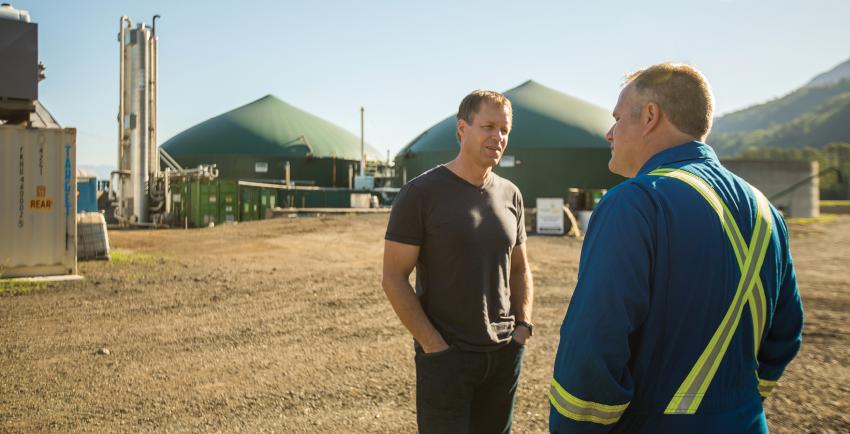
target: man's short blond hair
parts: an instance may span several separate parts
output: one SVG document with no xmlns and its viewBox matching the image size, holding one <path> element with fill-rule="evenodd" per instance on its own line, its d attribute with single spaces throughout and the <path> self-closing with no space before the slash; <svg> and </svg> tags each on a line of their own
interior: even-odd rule
<svg viewBox="0 0 850 434">
<path fill-rule="evenodd" d="M 642 106 L 649 102 L 656 102 L 660 107 L 662 112 L 678 130 L 696 138 L 706 137 L 711 128 L 714 106 L 713 95 L 709 83 L 702 73 L 690 65 L 670 63 L 662 63 L 645 68 L 627 75 L 625 85 L 634 84 L 640 106 L 634 109 L 639 111 Z"/>
<path fill-rule="evenodd" d="M 510 101 L 502 94 L 498 92 L 487 90 L 475 90 L 465 97 L 460 104 L 457 115 L 458 120 L 463 119 L 467 124 L 471 124 L 475 115 L 479 110 L 483 102 L 493 104 L 500 107 L 504 107 L 508 109 L 509 117 L 512 117 L 512 106 Z"/>
<path fill-rule="evenodd" d="M 479 89 L 472 92 L 465 97 L 460 104 L 457 115 L 457 120 L 464 120 L 466 124 L 471 125 L 475 116 L 483 103 L 493 104 L 499 107 L 503 107 L 507 109 L 509 118 L 512 122 L 512 106 L 510 100 L 505 96 L 498 92 L 487 90 L 481 90 Z M 455 133 L 459 143 L 460 141 L 460 133 Z"/>
</svg>

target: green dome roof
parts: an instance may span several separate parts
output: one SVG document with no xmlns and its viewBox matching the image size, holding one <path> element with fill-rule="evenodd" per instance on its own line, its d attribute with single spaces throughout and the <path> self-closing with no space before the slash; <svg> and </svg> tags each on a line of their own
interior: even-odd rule
<svg viewBox="0 0 850 434">
<path fill-rule="evenodd" d="M 176 158 L 195 155 L 243 155 L 266 156 L 306 156 L 310 154 L 316 158 L 332 157 L 351 160 L 360 160 L 360 138 L 330 122 L 292 106 L 272 95 L 268 95 L 260 99 L 200 123 L 178 134 L 162 144 L 163 149 Z M 365 148 L 368 159 L 381 159 L 381 154 L 367 143 Z"/>
<path fill-rule="evenodd" d="M 523 148 L 610 148 L 604 136 L 614 121 L 607 110 L 529 80 L 519 86 L 504 93 L 512 103 L 513 113 L 513 129 L 510 134 L 508 150 Z M 400 154 L 425 152 L 435 150 L 458 150 L 456 134 L 456 116 L 452 115 L 424 132 L 404 148 Z"/>
</svg>

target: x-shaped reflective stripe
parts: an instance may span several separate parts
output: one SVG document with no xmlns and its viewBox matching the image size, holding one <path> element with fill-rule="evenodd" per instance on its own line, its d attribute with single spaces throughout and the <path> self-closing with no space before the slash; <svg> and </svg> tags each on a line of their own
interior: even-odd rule
<svg viewBox="0 0 850 434">
<path fill-rule="evenodd" d="M 695 413 L 724 356 L 735 330 L 736 330 L 745 304 L 750 306 L 754 330 L 754 350 L 756 355 L 765 323 L 766 302 L 759 272 L 763 263 L 772 230 L 772 223 L 768 201 L 758 189 L 752 188 L 758 205 L 756 223 L 750 243 L 746 244 L 729 209 L 710 185 L 698 176 L 680 169 L 657 169 L 649 175 L 671 177 L 683 181 L 699 192 L 718 216 L 734 250 L 737 262 L 742 271 L 737 290 L 730 306 L 708 344 L 666 408 L 665 414 L 691 414 Z"/>
</svg>

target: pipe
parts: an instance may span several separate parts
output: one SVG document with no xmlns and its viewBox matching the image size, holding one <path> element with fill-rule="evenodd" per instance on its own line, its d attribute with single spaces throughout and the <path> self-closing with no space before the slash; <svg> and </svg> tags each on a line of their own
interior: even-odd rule
<svg viewBox="0 0 850 434">
<path fill-rule="evenodd" d="M 165 211 L 167 215 L 171 213 L 172 209 L 172 197 L 170 193 L 170 169 L 166 168 L 164 172 L 164 185 L 166 206 Z"/>
<path fill-rule="evenodd" d="M 160 160 L 166 164 L 166 166 L 171 168 L 172 170 L 180 172 L 184 170 L 184 169 L 168 152 L 161 148 L 158 148 L 158 152 Z"/>
<path fill-rule="evenodd" d="M 119 62 L 119 74 L 120 78 L 119 89 L 119 102 L 118 125 L 118 163 L 117 168 L 121 170 L 123 158 L 124 121 L 124 98 L 125 68 L 124 64 L 125 58 L 125 30 L 132 27 L 132 22 L 127 15 L 120 17 L 119 28 L 119 47 L 120 45 L 119 53 L 120 57 Z M 127 25 L 123 25 L 126 21 Z"/>
<path fill-rule="evenodd" d="M 130 219 L 127 219 L 122 217 L 116 216 L 116 220 L 125 225 L 129 227 L 140 227 L 156 229 L 159 228 L 169 228 L 170 226 L 165 224 L 153 223 L 135 222 Z"/>
<path fill-rule="evenodd" d="M 810 182 L 814 179 L 820 177 L 820 176 L 830 172 L 836 172 L 838 178 L 838 182 L 841 183 L 843 179 L 843 175 L 841 171 L 836 167 L 829 167 L 817 173 L 797 182 L 793 184 L 787 188 L 779 192 L 774 194 L 767 199 L 771 202 L 788 194 L 792 192 L 801 186 Z"/>
<path fill-rule="evenodd" d="M 161 17 L 157 13 L 152 20 L 152 25 L 151 36 L 149 40 L 149 96 L 149 141 L 148 139 L 150 165 L 148 169 L 149 173 L 155 176 L 159 173 L 159 162 L 156 157 L 158 148 L 156 140 L 157 126 L 158 61 L 158 39 L 156 35 L 156 20 Z"/>
<path fill-rule="evenodd" d="M 365 175 L 365 167 L 366 161 L 365 150 L 364 127 L 364 121 L 365 111 L 364 107 L 361 107 L 361 154 L 360 175 L 361 177 Z"/>
<path fill-rule="evenodd" d="M 127 15 L 120 17 L 119 24 L 119 89 L 118 137 L 118 159 L 117 170 L 110 175 L 118 174 L 117 179 L 118 183 L 113 191 L 113 178 L 110 179 L 110 199 L 114 201 L 115 209 L 114 214 L 119 220 L 123 219 L 124 203 L 123 204 L 124 190 L 123 180 L 126 173 L 124 162 L 125 157 L 124 150 L 124 140 L 125 132 L 124 128 L 125 106 L 125 83 L 126 69 L 125 65 L 126 51 L 126 30 L 132 28 L 132 22 Z M 113 192 L 117 191 L 117 195 Z"/>
<path fill-rule="evenodd" d="M 160 200 L 155 201 L 156 205 L 152 206 L 149 206 L 149 212 L 153 210 L 156 215 L 155 211 L 159 211 L 163 209 L 165 205 L 164 197 Z"/>
<path fill-rule="evenodd" d="M 132 213 L 136 221 L 140 223 L 150 223 L 148 208 L 149 177 L 151 157 L 149 153 L 149 123 L 150 119 L 149 94 L 149 77 L 150 61 L 149 44 L 150 32 L 143 22 L 139 22 L 131 31 L 131 35 L 136 34 L 136 41 L 129 50 L 131 62 L 129 87 L 130 91 L 128 111 L 132 114 L 136 113 L 136 120 L 129 144 L 131 171 L 130 183 L 132 187 Z M 137 89 L 132 88 L 139 85 Z"/>
<path fill-rule="evenodd" d="M 285 166 L 285 182 L 287 187 L 290 186 L 291 167 L 289 161 L 286 161 Z"/>
</svg>

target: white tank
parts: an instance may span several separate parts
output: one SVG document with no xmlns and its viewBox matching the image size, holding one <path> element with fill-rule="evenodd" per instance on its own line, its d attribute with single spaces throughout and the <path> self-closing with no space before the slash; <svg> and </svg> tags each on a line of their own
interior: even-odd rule
<svg viewBox="0 0 850 434">
<path fill-rule="evenodd" d="M 15 21 L 30 22 L 30 15 L 28 11 L 16 9 L 9 3 L 2 3 L 0 6 L 0 19 L 10 20 Z"/>
<path fill-rule="evenodd" d="M 157 39 L 153 30 L 140 22 L 134 29 L 129 19 L 122 17 L 119 35 L 120 55 L 120 79 L 119 129 L 118 178 L 115 187 L 117 195 L 116 217 L 124 224 L 149 223 L 149 196 L 159 169 L 156 140 L 156 75 Z"/>
</svg>

